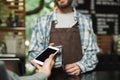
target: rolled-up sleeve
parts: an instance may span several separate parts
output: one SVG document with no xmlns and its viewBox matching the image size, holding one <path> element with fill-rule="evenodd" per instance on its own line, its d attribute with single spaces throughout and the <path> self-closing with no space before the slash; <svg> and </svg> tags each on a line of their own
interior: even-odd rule
<svg viewBox="0 0 120 80">
<path fill-rule="evenodd" d="M 43 44 L 42 46 L 43 42 L 42 40 L 43 40 L 42 36 L 43 37 L 41 32 L 43 32 L 39 30 L 41 30 L 41 22 L 40 24 L 41 20 L 39 19 L 38 19 L 35 24 L 33 28 L 32 29 L 32 33 L 30 42 L 29 51 L 29 55 L 28 53 L 29 60 L 31 60 L 35 58 L 39 53 L 40 55 L 40 53 L 43 48 Z"/>
<path fill-rule="evenodd" d="M 80 67 L 82 71 L 82 73 L 93 70 L 96 66 L 98 62 L 97 55 L 98 51 L 99 53 L 99 48 L 97 44 L 96 36 L 93 31 L 92 27 L 92 23 L 90 19 L 89 19 L 86 21 L 87 23 L 86 22 L 87 26 L 86 24 L 87 28 L 84 27 L 84 34 L 80 36 L 84 36 L 82 40 L 83 45 L 82 43 L 83 52 L 83 56 L 81 60 L 76 63 L 80 66 Z"/>
</svg>

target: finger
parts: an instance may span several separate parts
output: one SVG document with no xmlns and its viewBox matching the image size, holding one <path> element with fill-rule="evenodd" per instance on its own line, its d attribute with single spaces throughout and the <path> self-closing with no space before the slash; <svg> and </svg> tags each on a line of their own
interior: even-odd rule
<svg viewBox="0 0 120 80">
<path fill-rule="evenodd" d="M 67 71 L 65 72 L 69 73 L 73 72 L 79 69 L 77 67 L 73 67 L 65 70 Z"/>
<path fill-rule="evenodd" d="M 80 70 L 79 66 L 73 63 L 74 64 L 69 64 L 65 66 L 65 71 L 70 75 L 79 75 L 80 74 Z"/>
<path fill-rule="evenodd" d="M 49 63 L 53 60 L 54 54 L 51 54 L 45 61 L 45 63 Z"/>
<path fill-rule="evenodd" d="M 33 65 L 36 64 L 33 60 L 31 62 Z"/>
<path fill-rule="evenodd" d="M 50 43 L 49 46 L 54 46 L 54 43 Z"/>
<path fill-rule="evenodd" d="M 49 57 L 51 69 L 53 67 L 54 63 L 54 59 L 53 59 L 55 55 L 56 54 L 51 54 Z"/>
<path fill-rule="evenodd" d="M 54 59 L 53 61 L 54 55 L 55 54 L 51 54 L 49 57 L 49 58 L 46 59 L 44 63 L 45 64 L 49 65 L 53 65 L 54 63 Z"/>
<path fill-rule="evenodd" d="M 48 57 L 51 59 L 53 59 L 55 55 L 56 54 L 52 54 Z"/>
<path fill-rule="evenodd" d="M 48 57 L 44 62 L 44 64 L 49 63 L 51 61 Z"/>
<path fill-rule="evenodd" d="M 68 70 L 75 67 L 75 64 L 68 64 L 65 66 L 65 70 Z"/>
<path fill-rule="evenodd" d="M 31 61 L 31 62 L 36 68 L 41 69 L 41 66 L 33 61 Z"/>
<path fill-rule="evenodd" d="M 72 72 L 67 73 L 70 75 L 79 75 L 80 74 L 79 70 L 76 70 Z"/>
<path fill-rule="evenodd" d="M 54 64 L 54 59 L 53 61 L 54 54 L 52 54 L 49 56 L 50 57 L 46 59 L 43 66 L 49 66 L 49 67 L 51 70 Z"/>
<path fill-rule="evenodd" d="M 55 55 L 56 54 L 52 54 L 49 56 L 50 62 L 51 60 L 51 65 L 55 64 L 54 63 L 54 59 L 53 59 Z"/>
<path fill-rule="evenodd" d="M 54 54 L 51 54 L 45 61 L 44 63 L 49 63 L 53 60 Z"/>
<path fill-rule="evenodd" d="M 40 70 L 42 67 L 43 66 L 41 66 L 37 64 L 36 63 L 35 67 Z"/>
</svg>

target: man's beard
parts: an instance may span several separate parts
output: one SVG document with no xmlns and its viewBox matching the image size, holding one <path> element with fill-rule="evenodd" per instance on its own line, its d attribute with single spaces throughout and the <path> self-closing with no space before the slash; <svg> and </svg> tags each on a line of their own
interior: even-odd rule
<svg viewBox="0 0 120 80">
<path fill-rule="evenodd" d="M 72 3 L 72 0 L 67 2 L 67 4 L 65 5 L 59 5 L 57 1 L 54 0 L 56 6 L 60 9 L 64 9 L 70 7 Z"/>
</svg>

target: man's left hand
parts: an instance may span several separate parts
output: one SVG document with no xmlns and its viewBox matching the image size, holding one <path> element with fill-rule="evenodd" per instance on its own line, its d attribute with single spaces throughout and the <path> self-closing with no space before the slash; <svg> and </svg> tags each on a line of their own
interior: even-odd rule
<svg viewBox="0 0 120 80">
<path fill-rule="evenodd" d="M 81 71 L 80 67 L 75 63 L 71 63 L 73 64 L 69 64 L 65 65 L 65 70 L 68 74 L 69 75 L 79 75 Z"/>
</svg>

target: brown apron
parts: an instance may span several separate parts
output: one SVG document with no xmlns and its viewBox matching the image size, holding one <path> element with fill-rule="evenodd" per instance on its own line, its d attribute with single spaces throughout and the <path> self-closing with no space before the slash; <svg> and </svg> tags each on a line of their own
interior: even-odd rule
<svg viewBox="0 0 120 80">
<path fill-rule="evenodd" d="M 69 64 L 72 63 L 79 61 L 82 57 L 82 53 L 81 40 L 79 32 L 79 28 L 77 27 L 78 23 L 77 23 L 71 28 L 55 28 L 55 24 L 54 21 L 52 21 L 50 35 L 50 42 L 48 43 L 55 43 L 55 46 L 62 45 L 63 51 L 62 55 L 63 59 L 62 61 L 63 65 Z M 56 78 L 54 77 L 57 76 L 57 72 L 54 73 L 54 72 L 51 73 L 55 76 L 52 77 Z M 54 80 L 58 80 L 58 78 L 56 79 L 52 79 Z M 58 72 L 60 71 L 61 73 L 60 69 Z M 60 75 L 59 73 L 58 75 Z M 51 78 L 50 80 L 52 80 Z"/>
</svg>

